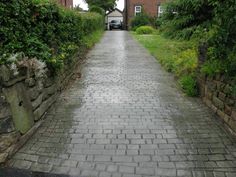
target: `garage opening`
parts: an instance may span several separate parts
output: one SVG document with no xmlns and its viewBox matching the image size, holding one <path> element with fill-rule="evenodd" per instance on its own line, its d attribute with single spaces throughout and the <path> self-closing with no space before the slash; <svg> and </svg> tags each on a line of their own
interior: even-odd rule
<svg viewBox="0 0 236 177">
<path fill-rule="evenodd" d="M 118 30 L 116 29 L 120 30 L 124 29 L 123 11 L 119 10 L 121 9 L 116 8 L 112 11 L 107 13 L 105 19 L 106 25 L 106 29 L 109 30 L 116 30 L 114 29 Z"/>
</svg>

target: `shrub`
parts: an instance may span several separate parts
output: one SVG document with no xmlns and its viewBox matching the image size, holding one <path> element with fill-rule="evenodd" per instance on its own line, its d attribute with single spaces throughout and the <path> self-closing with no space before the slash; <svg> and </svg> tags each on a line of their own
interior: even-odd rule
<svg viewBox="0 0 236 177">
<path fill-rule="evenodd" d="M 136 33 L 139 34 L 151 34 L 155 31 L 154 30 L 151 26 L 140 26 L 142 27 L 138 27 L 136 30 Z"/>
<path fill-rule="evenodd" d="M 163 25 L 162 27 L 166 30 L 164 30 L 168 36 L 180 38 L 189 39 L 194 32 L 197 26 L 202 25 L 203 27 L 207 27 L 209 23 L 209 21 L 213 19 L 214 10 L 214 6 L 213 3 L 210 3 L 211 0 L 195 0 L 191 1 L 187 0 L 174 0 L 176 1 L 172 1 L 168 2 L 165 8 L 165 12 L 163 16 L 162 17 Z"/>
<path fill-rule="evenodd" d="M 8 57 L 18 53 L 24 53 L 24 55 L 30 58 L 36 58 L 46 63 L 49 68 L 56 71 L 58 69 L 62 68 L 65 63 L 77 52 L 79 48 L 84 46 L 84 41 L 87 36 L 95 31 L 103 29 L 103 17 L 96 13 L 89 13 L 81 14 L 76 11 L 60 7 L 54 2 L 50 0 L 2 0 L 0 3 L 0 16 L 1 20 L 0 37 L 0 64 L 8 63 Z"/>
<path fill-rule="evenodd" d="M 161 27 L 162 23 L 162 21 L 160 17 L 158 17 L 154 19 L 153 25 L 156 29 L 160 27 Z"/>
<path fill-rule="evenodd" d="M 143 13 L 137 15 L 132 19 L 131 24 L 132 30 L 133 30 L 135 31 L 138 27 L 143 26 L 150 25 L 150 23 L 149 16 L 147 14 Z"/>
<path fill-rule="evenodd" d="M 235 0 L 229 0 L 225 1 L 217 0 L 195 0 L 191 1 L 187 0 L 176 0 L 174 1 L 169 1 L 166 7 L 165 12 L 162 18 L 162 25 L 161 30 L 168 36 L 172 38 L 182 39 L 186 39 L 188 40 L 193 39 L 200 43 L 206 43 L 208 47 L 210 47 L 212 51 L 212 54 L 208 56 L 207 60 L 210 60 L 203 67 L 203 72 L 204 70 L 212 75 L 216 74 L 221 72 L 233 78 L 236 74 L 236 39 L 236 33 L 234 29 L 236 28 L 236 19 L 235 21 L 236 7 Z M 216 66 L 217 62 L 222 64 L 221 66 Z M 210 66 L 211 61 L 213 66 Z M 214 67 L 217 67 L 215 71 Z"/>
<path fill-rule="evenodd" d="M 214 76 L 214 75 L 222 72 L 223 64 L 221 61 L 217 60 L 209 60 L 207 61 L 202 65 L 200 70 L 201 72 L 202 73 L 210 76 Z"/>
<path fill-rule="evenodd" d="M 97 6 L 93 6 L 89 8 L 90 13 L 91 12 L 94 12 L 99 14 L 103 16 L 105 16 L 105 11 L 100 7 Z"/>
<path fill-rule="evenodd" d="M 185 75 L 179 78 L 179 83 L 181 87 L 188 96 L 197 96 L 198 92 L 197 89 L 197 85 L 196 78 L 192 77 L 194 76 L 189 75 Z"/>
<path fill-rule="evenodd" d="M 196 69 L 198 65 L 198 58 L 197 53 L 195 49 L 186 49 L 188 50 L 184 50 L 178 54 L 173 58 L 175 58 L 174 65 L 174 71 L 177 76 L 180 76 L 186 74 L 195 72 Z"/>
</svg>

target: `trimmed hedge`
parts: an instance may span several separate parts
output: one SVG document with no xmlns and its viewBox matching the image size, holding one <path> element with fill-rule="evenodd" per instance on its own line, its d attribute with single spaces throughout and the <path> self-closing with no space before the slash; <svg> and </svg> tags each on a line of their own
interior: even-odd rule
<svg viewBox="0 0 236 177">
<path fill-rule="evenodd" d="M 49 0 L 2 0 L 0 3 L 0 19 L 1 17 L 0 26 L 0 65 L 14 61 L 9 60 L 13 54 L 21 53 L 30 58 L 34 57 L 46 63 L 48 67 L 54 70 L 60 69 L 68 58 L 69 58 L 77 52 L 80 47 L 83 47 L 83 42 L 87 36 L 98 30 L 103 30 L 104 26 L 104 17 L 96 13 L 89 13 L 81 14 L 77 11 L 66 9 Z"/>
</svg>

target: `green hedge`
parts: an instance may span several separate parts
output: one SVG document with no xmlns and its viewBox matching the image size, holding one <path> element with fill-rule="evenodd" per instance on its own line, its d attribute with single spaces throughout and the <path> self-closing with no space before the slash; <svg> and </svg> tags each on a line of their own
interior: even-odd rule
<svg viewBox="0 0 236 177">
<path fill-rule="evenodd" d="M 2 0 L 0 3 L 0 19 L 1 17 L 0 26 L 0 64 L 4 64 L 10 62 L 8 59 L 12 55 L 18 53 L 22 53 L 30 58 L 34 57 L 45 62 L 49 68 L 55 70 L 62 67 L 65 62 L 73 55 L 77 52 L 80 47 L 83 47 L 86 36 L 91 35 L 93 32 L 104 29 L 104 21 L 101 15 L 94 13 L 89 13 L 81 14 L 78 12 L 61 7 L 54 2 L 49 0 Z"/>
</svg>

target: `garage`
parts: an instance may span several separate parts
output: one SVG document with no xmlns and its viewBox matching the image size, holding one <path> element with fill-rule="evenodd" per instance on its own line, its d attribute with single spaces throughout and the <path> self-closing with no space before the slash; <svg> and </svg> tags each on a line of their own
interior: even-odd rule
<svg viewBox="0 0 236 177">
<path fill-rule="evenodd" d="M 110 29 L 109 24 L 110 22 L 115 20 L 121 22 L 123 25 L 123 12 L 117 8 L 114 9 L 114 10 L 106 14 L 105 20 L 107 27 L 108 31 Z"/>
</svg>

